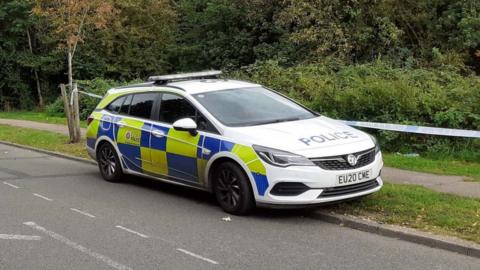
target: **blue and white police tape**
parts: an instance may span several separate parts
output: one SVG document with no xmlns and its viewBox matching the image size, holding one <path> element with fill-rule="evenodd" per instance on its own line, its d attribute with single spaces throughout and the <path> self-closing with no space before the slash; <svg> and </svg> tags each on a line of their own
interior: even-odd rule
<svg viewBox="0 0 480 270">
<path fill-rule="evenodd" d="M 476 138 L 480 138 L 480 131 L 472 130 L 453 129 L 443 128 L 428 127 L 422 126 L 406 125 L 394 124 L 383 123 L 371 122 L 353 121 L 339 120 L 341 122 L 348 125 L 358 127 L 370 128 L 384 130 L 401 132 L 433 135 L 448 136 L 459 137 Z"/>
<path fill-rule="evenodd" d="M 73 105 L 74 92 L 76 92 L 84 94 L 88 96 L 93 97 L 98 99 L 102 99 L 104 97 L 96 94 L 95 94 L 87 92 L 81 90 L 77 90 L 79 89 L 75 87 L 73 91 L 71 92 L 70 99 L 70 105 L 74 106 Z"/>
<path fill-rule="evenodd" d="M 103 96 L 87 92 L 79 90 L 77 90 L 78 92 L 86 95 L 92 97 L 100 99 L 104 98 L 103 97 Z"/>
</svg>

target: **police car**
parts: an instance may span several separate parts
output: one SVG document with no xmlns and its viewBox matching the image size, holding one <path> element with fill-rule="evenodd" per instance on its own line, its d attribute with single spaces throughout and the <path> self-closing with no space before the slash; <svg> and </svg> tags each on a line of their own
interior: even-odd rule
<svg viewBox="0 0 480 270">
<path fill-rule="evenodd" d="M 143 176 L 212 192 L 223 209 L 231 214 L 246 214 L 255 206 L 303 207 L 361 197 L 380 190 L 383 184 L 380 174 L 383 164 L 381 152 L 374 137 L 312 111 L 276 92 L 254 83 L 221 78 L 218 71 L 203 72 L 150 77 L 147 83 L 110 89 L 88 119 L 87 148 L 91 157 L 97 160 L 101 175 L 105 180 L 113 182 L 121 181 L 125 174 Z"/>
</svg>

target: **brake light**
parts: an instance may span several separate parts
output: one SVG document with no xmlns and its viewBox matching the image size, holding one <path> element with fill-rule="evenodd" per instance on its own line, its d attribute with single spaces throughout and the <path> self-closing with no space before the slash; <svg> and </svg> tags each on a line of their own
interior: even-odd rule
<svg viewBox="0 0 480 270">
<path fill-rule="evenodd" d="M 88 125 L 92 122 L 94 118 L 90 115 L 87 117 L 87 125 Z"/>
</svg>

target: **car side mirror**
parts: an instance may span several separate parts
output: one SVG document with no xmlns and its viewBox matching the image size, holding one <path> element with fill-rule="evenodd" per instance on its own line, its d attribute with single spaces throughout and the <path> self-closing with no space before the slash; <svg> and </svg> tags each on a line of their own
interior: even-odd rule
<svg viewBox="0 0 480 270">
<path fill-rule="evenodd" d="M 178 120 L 173 123 L 173 128 L 178 131 L 185 131 L 189 132 L 192 136 L 196 136 L 198 132 L 197 131 L 197 124 L 190 118 L 183 118 Z"/>
</svg>

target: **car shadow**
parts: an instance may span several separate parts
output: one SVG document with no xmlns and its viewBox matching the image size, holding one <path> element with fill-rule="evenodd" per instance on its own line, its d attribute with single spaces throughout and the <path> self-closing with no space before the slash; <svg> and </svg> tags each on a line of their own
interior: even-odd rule
<svg viewBox="0 0 480 270">
<path fill-rule="evenodd" d="M 192 203 L 203 204 L 217 208 L 219 212 L 229 216 L 229 214 L 223 211 L 218 204 L 213 194 L 205 191 L 183 186 L 143 177 L 138 176 L 128 175 L 123 183 L 128 184 L 147 189 L 152 190 L 191 201 Z M 282 209 L 259 207 L 255 208 L 250 214 L 249 217 L 275 219 L 282 219 L 304 217 L 312 216 L 313 212 L 321 208 L 318 206 L 316 207 L 286 209 Z"/>
</svg>

